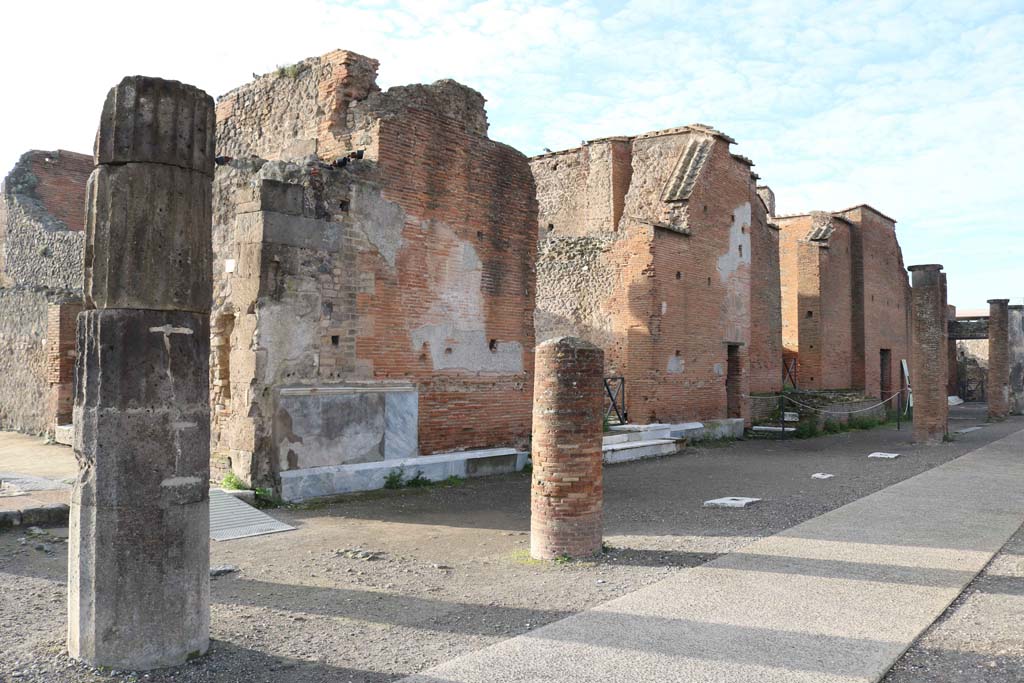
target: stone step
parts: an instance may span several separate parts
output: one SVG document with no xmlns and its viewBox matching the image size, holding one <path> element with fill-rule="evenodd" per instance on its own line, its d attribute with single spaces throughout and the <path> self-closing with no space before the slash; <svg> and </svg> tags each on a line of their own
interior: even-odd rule
<svg viewBox="0 0 1024 683">
<path fill-rule="evenodd" d="M 57 443 L 69 446 L 73 445 L 74 428 L 73 424 L 57 425 L 54 430 L 54 441 Z"/>
<path fill-rule="evenodd" d="M 292 470 L 281 472 L 281 498 L 287 502 L 300 502 L 347 493 L 383 489 L 389 476 L 396 471 L 401 472 L 403 479 L 413 478 L 418 474 L 429 481 L 442 481 L 452 476 L 466 478 L 521 471 L 528 461 L 529 454 L 510 448 L 493 448 L 351 464 Z"/>
<path fill-rule="evenodd" d="M 679 451 L 679 444 L 673 439 L 653 439 L 652 440 L 634 441 L 609 445 L 603 447 L 603 462 L 607 464 L 617 463 L 675 454 Z"/>
</svg>

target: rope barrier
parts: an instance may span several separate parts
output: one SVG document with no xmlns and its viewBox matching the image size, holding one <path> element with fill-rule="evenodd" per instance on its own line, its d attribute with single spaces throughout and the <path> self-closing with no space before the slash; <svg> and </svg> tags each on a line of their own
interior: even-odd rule
<svg viewBox="0 0 1024 683">
<path fill-rule="evenodd" d="M 846 415 L 873 410 L 890 402 L 891 400 L 900 395 L 901 392 L 897 392 L 878 403 L 871 406 L 859 409 L 847 411 L 838 411 L 821 409 L 795 400 L 790 397 L 783 395 L 784 399 L 794 404 L 819 413 L 823 414 Z"/>
</svg>

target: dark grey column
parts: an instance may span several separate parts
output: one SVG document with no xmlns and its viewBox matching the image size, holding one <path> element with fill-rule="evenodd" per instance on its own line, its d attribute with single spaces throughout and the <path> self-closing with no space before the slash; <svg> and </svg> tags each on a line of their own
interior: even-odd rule
<svg viewBox="0 0 1024 683">
<path fill-rule="evenodd" d="M 147 669 L 177 665 L 206 652 L 209 640 L 209 376 L 209 313 L 211 301 L 211 191 L 215 126 L 212 98 L 192 86 L 153 78 L 127 77 L 107 95 L 96 143 L 97 166 L 89 180 L 86 223 L 85 310 L 79 317 L 74 417 L 74 448 L 80 466 L 71 505 L 68 583 L 68 646 L 70 654 L 91 664 L 126 669 Z"/>
</svg>

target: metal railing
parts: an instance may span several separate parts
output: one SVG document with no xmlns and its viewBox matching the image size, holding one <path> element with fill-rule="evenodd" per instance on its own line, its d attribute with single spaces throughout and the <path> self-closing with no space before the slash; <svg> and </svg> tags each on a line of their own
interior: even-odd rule
<svg viewBox="0 0 1024 683">
<path fill-rule="evenodd" d="M 611 422 L 614 417 L 618 424 L 624 424 L 628 423 L 628 414 L 626 407 L 625 378 L 621 376 L 604 377 L 604 385 L 608 401 L 606 407 L 604 416 L 607 421 Z"/>
</svg>

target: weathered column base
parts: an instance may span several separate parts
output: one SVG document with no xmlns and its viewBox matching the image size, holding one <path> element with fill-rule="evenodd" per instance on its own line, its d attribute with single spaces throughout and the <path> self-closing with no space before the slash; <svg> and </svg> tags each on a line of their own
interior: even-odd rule
<svg viewBox="0 0 1024 683">
<path fill-rule="evenodd" d="M 209 519 L 208 482 L 209 406 L 203 383 L 208 373 L 209 319 L 205 314 L 174 311 L 107 309 L 86 311 L 78 317 L 79 356 L 74 445 L 80 468 L 72 498 L 70 517 L 68 585 L 68 646 L 70 655 L 95 666 L 140 670 L 180 665 L 208 649 L 209 613 Z"/>
<path fill-rule="evenodd" d="M 129 507 L 99 507 L 72 501 L 70 514 L 69 557 L 78 561 L 68 567 L 68 649 L 71 656 L 92 665 L 122 669 L 143 670 L 180 665 L 207 652 L 209 644 L 209 555 L 207 545 L 193 543 L 193 538 L 209 536 L 209 499 L 194 503 L 161 505 L 160 509 Z"/>
</svg>

